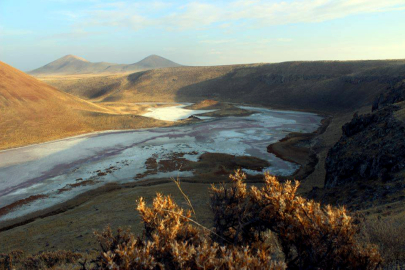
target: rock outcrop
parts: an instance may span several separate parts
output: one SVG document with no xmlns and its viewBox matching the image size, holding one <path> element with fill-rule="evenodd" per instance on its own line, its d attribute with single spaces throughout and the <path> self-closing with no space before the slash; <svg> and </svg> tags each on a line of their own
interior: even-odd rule
<svg viewBox="0 0 405 270">
<path fill-rule="evenodd" d="M 402 174 L 405 170 L 405 124 L 403 120 L 395 116 L 397 111 L 403 110 L 405 106 L 403 101 L 405 96 L 405 87 L 402 85 L 391 89 L 385 93 L 381 94 L 374 103 L 372 113 L 360 116 L 356 113 L 351 121 L 342 127 L 343 134 L 339 141 L 330 149 L 325 164 L 326 172 L 325 187 L 330 188 L 342 186 L 353 183 L 360 183 L 375 180 L 380 180 L 384 183 L 400 180 Z"/>
<path fill-rule="evenodd" d="M 389 89 L 389 91 L 381 93 L 378 98 L 375 99 L 373 103 L 372 110 L 373 112 L 387 105 L 397 103 L 405 100 L 405 83 L 403 83 L 399 86 L 395 87 Z"/>
</svg>

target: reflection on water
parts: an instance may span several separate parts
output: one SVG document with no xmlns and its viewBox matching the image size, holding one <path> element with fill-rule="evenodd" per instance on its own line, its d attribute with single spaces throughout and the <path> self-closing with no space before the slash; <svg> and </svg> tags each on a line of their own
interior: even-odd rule
<svg viewBox="0 0 405 270">
<path fill-rule="evenodd" d="M 216 110 L 195 110 L 185 109 L 184 107 L 188 106 L 188 104 L 184 105 L 182 105 L 167 107 L 163 107 L 149 108 L 147 113 L 143 114 L 143 116 L 148 117 L 154 118 L 159 120 L 170 121 L 176 121 L 188 118 L 192 115 L 201 114 L 211 112 Z"/>
</svg>

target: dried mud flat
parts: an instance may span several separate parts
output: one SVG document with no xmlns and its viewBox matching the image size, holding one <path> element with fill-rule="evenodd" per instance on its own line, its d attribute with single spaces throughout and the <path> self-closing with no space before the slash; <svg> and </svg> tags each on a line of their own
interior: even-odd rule
<svg viewBox="0 0 405 270">
<path fill-rule="evenodd" d="M 31 161 L 18 163 L 18 157 L 11 166 L 0 166 L 0 174 L 15 176 L 10 182 L 2 183 L 0 191 L 2 195 L 1 207 L 6 209 L 1 217 L 2 221 L 0 227 L 3 235 L 13 234 L 21 229 L 34 226 L 45 219 L 54 219 L 58 216 L 68 219 L 72 218 L 71 214 L 81 208 L 96 204 L 111 204 L 132 212 L 135 202 L 131 196 L 148 194 L 152 197 L 155 192 L 167 190 L 173 194 L 178 193 L 170 178 L 179 176 L 183 184 L 187 186 L 187 191 L 202 199 L 196 203 L 201 207 L 201 215 L 206 215 L 208 197 L 193 193 L 204 192 L 211 183 L 226 181 L 230 173 L 237 168 L 242 168 L 250 175 L 249 182 L 260 184 L 263 170 L 271 170 L 276 174 L 285 176 L 294 174 L 299 166 L 267 152 L 267 146 L 278 141 L 291 132 L 311 133 L 319 127 L 321 117 L 313 114 L 284 111 L 275 111 L 262 108 L 240 107 L 240 117 L 230 116 L 202 121 L 193 119 L 181 121 L 177 127 L 96 134 L 58 141 L 59 151 L 46 154 L 41 152 L 47 144 L 38 145 L 40 148 L 20 148 L 19 151 L 32 154 Z M 123 209 L 119 214 L 107 213 L 94 219 L 101 224 L 106 225 L 105 220 L 116 215 L 127 215 Z M 122 200 L 128 195 L 128 202 L 120 206 L 111 199 L 113 195 Z M 8 157 L 18 156 L 22 152 L 8 152 Z M 62 229 L 63 225 L 56 221 L 56 228 Z M 122 221 L 122 225 L 134 225 Z M 29 202 L 23 200 L 32 197 Z M 24 175 L 17 173 L 24 170 Z"/>
</svg>

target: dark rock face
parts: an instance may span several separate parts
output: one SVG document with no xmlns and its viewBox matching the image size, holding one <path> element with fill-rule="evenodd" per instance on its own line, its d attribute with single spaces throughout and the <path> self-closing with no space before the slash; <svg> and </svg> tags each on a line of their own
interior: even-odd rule
<svg viewBox="0 0 405 270">
<path fill-rule="evenodd" d="M 381 93 L 373 102 L 372 111 L 378 110 L 378 109 L 383 107 L 389 104 L 400 102 L 405 100 L 405 84 L 398 85 L 400 86 L 390 88 L 388 92 Z"/>
<path fill-rule="evenodd" d="M 404 122 L 400 121 L 394 116 L 394 112 L 400 109 L 400 106 L 392 103 L 401 101 L 405 95 L 405 88 L 402 86 L 378 97 L 375 103 L 376 105 L 373 113 L 360 116 L 355 114 L 351 122 L 347 123 L 342 127 L 343 135 L 333 148 L 329 150 L 325 165 L 326 171 L 325 188 L 331 188 L 341 186 L 352 183 L 366 182 L 372 180 L 380 180 L 384 182 L 392 181 L 398 173 L 405 170 L 405 127 Z"/>
<path fill-rule="evenodd" d="M 187 119 L 194 120 L 202 120 L 200 118 L 194 115 L 189 116 Z"/>
</svg>

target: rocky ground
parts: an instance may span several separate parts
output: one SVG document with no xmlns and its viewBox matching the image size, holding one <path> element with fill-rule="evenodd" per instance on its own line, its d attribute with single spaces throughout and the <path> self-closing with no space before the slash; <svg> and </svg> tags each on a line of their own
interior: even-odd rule
<svg viewBox="0 0 405 270">
<path fill-rule="evenodd" d="M 405 87 L 400 84 L 375 99 L 372 113 L 360 115 L 356 112 L 350 122 L 342 126 L 342 135 L 338 142 L 329 150 L 325 165 L 326 172 L 325 183 L 325 189 L 319 190 L 314 190 L 311 194 L 322 201 L 337 204 L 347 205 L 354 209 L 363 209 L 403 201 L 405 197 L 405 184 L 404 180 L 405 170 L 405 123 L 401 117 L 404 111 Z M 336 192 L 340 192 L 341 196 L 335 196 Z"/>
</svg>

